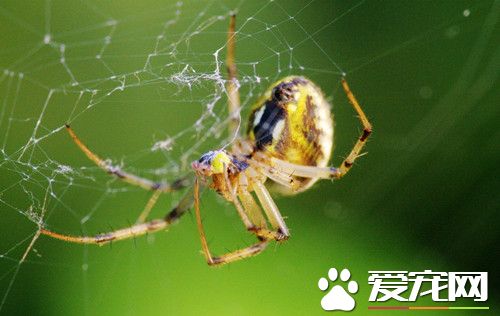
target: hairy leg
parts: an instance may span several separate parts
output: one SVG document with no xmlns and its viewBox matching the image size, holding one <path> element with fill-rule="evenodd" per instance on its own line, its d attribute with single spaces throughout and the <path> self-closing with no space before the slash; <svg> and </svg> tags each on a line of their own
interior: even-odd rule
<svg viewBox="0 0 500 316">
<path fill-rule="evenodd" d="M 171 184 L 163 182 L 155 182 L 124 171 L 118 167 L 113 165 L 102 159 L 96 154 L 91 151 L 78 137 L 69 125 L 65 125 L 69 134 L 75 143 L 85 154 L 85 155 L 99 167 L 109 174 L 113 175 L 121 180 L 130 184 L 138 186 L 148 190 L 151 190 L 165 192 L 172 192 L 183 188 L 188 185 L 188 181 L 184 178 L 179 179 L 171 183 Z"/>
<path fill-rule="evenodd" d="M 190 209 L 193 203 L 193 190 L 189 190 L 174 209 L 167 214 L 164 218 L 152 220 L 147 222 L 138 223 L 130 227 L 92 236 L 75 236 L 62 234 L 48 230 L 44 228 L 40 228 L 40 233 L 54 238 L 68 242 L 84 244 L 96 244 L 100 245 L 115 241 L 138 237 L 145 234 L 159 231 L 165 229 L 177 220 Z"/>
</svg>

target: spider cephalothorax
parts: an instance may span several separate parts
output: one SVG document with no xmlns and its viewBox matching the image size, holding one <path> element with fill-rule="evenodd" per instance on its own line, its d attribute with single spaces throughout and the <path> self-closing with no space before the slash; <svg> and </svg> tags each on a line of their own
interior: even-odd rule
<svg viewBox="0 0 500 316">
<path fill-rule="evenodd" d="M 371 132 L 371 125 L 349 88 L 346 81 L 342 78 L 342 85 L 363 126 L 363 132 L 347 157 L 339 167 L 328 167 L 333 143 L 333 120 L 329 104 L 320 89 L 310 80 L 301 76 L 288 76 L 272 84 L 257 101 L 251 111 L 248 124 L 247 135 L 238 137 L 232 144 L 231 149 L 222 149 L 208 152 L 192 163 L 195 176 L 193 184 L 175 208 L 162 218 L 146 221 L 147 216 L 161 193 L 175 191 L 185 187 L 186 182 L 184 178 L 171 183 L 157 182 L 128 173 L 100 158 L 83 144 L 68 125 L 67 129 L 74 141 L 84 153 L 102 169 L 124 181 L 154 191 L 153 195 L 135 225 L 93 237 L 64 235 L 40 227 L 40 233 L 69 242 L 92 244 L 100 244 L 133 237 L 165 229 L 194 206 L 203 251 L 209 265 L 220 265 L 258 254 L 273 240 L 283 241 L 289 238 L 289 231 L 281 214 L 264 183 L 269 179 L 283 192 L 290 194 L 301 192 L 309 188 L 319 179 L 339 179 L 348 172 L 359 155 Z M 218 256 L 213 256 L 209 249 L 201 218 L 199 185 L 207 186 L 217 192 L 234 205 L 246 229 L 257 237 L 258 241 L 250 246 Z M 229 113 L 229 131 L 232 136 L 237 136 L 240 124 L 240 104 L 234 55 L 235 43 L 235 16 L 231 15 L 227 44 L 227 60 L 228 78 L 226 84 Z"/>
<path fill-rule="evenodd" d="M 200 175 L 205 176 L 210 176 L 216 174 L 220 174 L 224 173 L 225 168 L 231 174 L 238 173 L 248 168 L 248 164 L 245 158 L 237 158 L 236 156 L 229 153 L 225 150 L 217 150 L 215 151 L 210 151 L 202 155 L 200 159 L 195 161 L 191 163 L 192 168 Z"/>
<path fill-rule="evenodd" d="M 232 187 L 237 187 L 239 178 L 241 172 L 245 171 L 248 167 L 247 159 L 243 157 L 238 158 L 224 150 L 217 150 L 215 151 L 210 151 L 202 155 L 200 159 L 193 162 L 191 165 L 196 174 L 204 180 L 207 178 L 211 179 L 210 187 L 231 202 L 232 198 L 230 191 Z"/>
</svg>

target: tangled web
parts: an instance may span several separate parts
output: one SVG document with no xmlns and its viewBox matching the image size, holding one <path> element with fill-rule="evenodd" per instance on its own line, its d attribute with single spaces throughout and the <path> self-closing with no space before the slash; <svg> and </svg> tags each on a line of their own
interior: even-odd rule
<svg viewBox="0 0 500 316">
<path fill-rule="evenodd" d="M 306 25 L 301 16 L 314 9 L 314 2 L 284 6 L 286 1 L 242 2 L 232 7 L 219 1 L 163 4 L 159 7 L 140 6 L 122 9 L 98 2 L 54 3 L 48 0 L 22 7 L 7 3 L 0 5 L 1 26 L 5 37 L 0 55 L 0 189 L 1 228 L 11 232 L 9 226 L 19 228 L 13 238 L 3 234 L 0 246 L 0 311 L 5 302 L 22 264 L 27 259 L 36 261 L 36 246 L 39 227 L 46 226 L 67 232 L 91 234 L 102 228 L 100 219 L 113 217 L 105 206 L 109 201 L 140 190 L 109 178 L 77 150 L 65 131 L 65 123 L 71 124 L 85 143 L 112 164 L 145 177 L 155 179 L 175 179 L 189 172 L 189 164 L 207 150 L 227 145 L 235 135 L 227 135 L 226 69 L 224 64 L 228 19 L 232 12 L 237 12 L 236 45 L 242 113 L 246 113 L 261 91 L 281 77 L 291 74 L 338 77 L 343 73 L 342 49 L 338 49 L 339 57 L 332 55 L 329 44 L 317 38 L 327 38 L 337 22 L 361 8 L 365 1 L 355 2 L 344 8 L 331 7 L 331 14 L 318 25 Z M 94 196 L 83 209 L 72 204 L 82 193 Z M 314 50 L 317 58 L 310 58 L 309 50 Z M 115 218 L 124 218 L 124 213 L 116 213 Z M 364 61 L 356 61 L 356 66 L 361 67 Z M 173 194 L 172 204 L 180 197 Z"/>
</svg>

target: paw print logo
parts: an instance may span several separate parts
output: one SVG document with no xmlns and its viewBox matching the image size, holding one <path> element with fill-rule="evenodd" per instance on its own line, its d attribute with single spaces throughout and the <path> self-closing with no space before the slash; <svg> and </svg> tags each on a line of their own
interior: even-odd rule
<svg viewBox="0 0 500 316">
<path fill-rule="evenodd" d="M 351 295 L 358 291 L 358 283 L 355 281 L 349 281 L 347 285 L 347 292 L 344 286 L 346 285 L 334 285 L 322 299 L 320 304 L 325 311 L 333 311 L 337 310 L 342 311 L 352 311 L 356 305 L 355 301 Z M 323 277 L 319 280 L 318 285 L 319 289 L 323 291 L 328 291 L 330 281 Z M 343 269 L 340 274 L 340 280 L 345 283 L 350 279 L 351 275 L 350 271 L 347 269 Z M 328 278 L 331 282 L 335 282 L 338 277 L 338 273 L 335 268 L 331 268 L 328 272 Z"/>
</svg>

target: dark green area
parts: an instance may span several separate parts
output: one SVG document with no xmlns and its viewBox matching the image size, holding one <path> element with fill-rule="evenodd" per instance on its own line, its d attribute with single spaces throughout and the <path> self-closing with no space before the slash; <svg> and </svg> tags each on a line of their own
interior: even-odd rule
<svg viewBox="0 0 500 316">
<path fill-rule="evenodd" d="M 73 86 L 56 49 L 42 44 L 48 15 L 45 2 L 1 2 L 0 7 L 0 71 L 13 71 L 14 76 L 5 75 L 0 83 L 0 158 L 0 302 L 5 298 L 0 314 L 82 315 L 149 314 L 299 315 L 324 314 L 320 306 L 322 294 L 316 283 L 332 267 L 348 267 L 360 286 L 354 315 L 406 315 L 410 311 L 367 311 L 370 288 L 367 283 L 368 270 L 489 271 L 489 301 L 478 306 L 490 306 L 490 311 L 424 311 L 425 315 L 465 315 L 494 314 L 498 308 L 499 174 L 500 151 L 498 74 L 500 67 L 498 36 L 499 1 L 316 1 L 311 4 L 287 1 L 185 2 L 177 23 L 167 30 L 159 46 L 162 52 L 172 52 L 170 44 L 178 41 L 176 55 L 162 55 L 151 59 L 152 73 L 142 72 L 134 79 L 134 71 L 141 70 L 166 22 L 175 19 L 175 3 L 119 1 L 104 2 L 54 1 L 50 3 L 50 31 L 56 43 L 66 43 L 65 60 L 80 85 Z M 211 78 L 201 78 L 190 88 L 157 80 L 181 72 L 187 63 L 198 73 L 214 74 L 214 52 L 225 44 L 227 17 L 203 27 L 213 16 L 226 15 L 233 7 L 238 9 L 237 61 L 241 78 L 245 118 L 252 101 L 272 81 L 289 74 L 303 74 L 317 83 L 333 101 L 336 127 L 333 165 L 338 165 L 362 130 L 340 87 L 340 68 L 345 71 L 351 86 L 375 128 L 366 149 L 369 154 L 359 159 L 348 176 L 337 182 L 323 181 L 299 196 L 275 198 L 293 234 L 286 244 L 272 245 L 260 256 L 220 268 L 209 268 L 203 259 L 194 217 L 190 214 L 169 231 L 101 247 L 73 245 L 41 236 L 23 264 L 18 263 L 38 227 L 26 215 L 30 207 L 39 214 L 50 177 L 56 197 L 48 195 L 46 223 L 52 229 L 71 234 L 92 234 L 131 225 L 151 194 L 113 181 L 94 167 L 74 145 L 62 129 L 47 137 L 17 160 L 34 129 L 50 90 L 56 89 L 46 108 L 37 137 L 62 127 L 67 120 L 94 151 L 144 176 L 155 177 L 152 170 L 165 167 L 167 180 L 190 170 L 178 162 L 181 156 L 207 134 L 211 135 L 188 159 L 224 143 L 227 135 L 210 132 L 211 126 L 225 126 L 209 117 L 200 131 L 190 130 L 176 141 L 173 151 L 164 154 L 148 151 L 154 142 L 190 128 L 207 110 L 206 106 L 216 88 Z M 206 191 L 201 202 L 209 238 L 216 254 L 247 245 L 253 240 L 245 233 L 232 206 Z M 182 195 L 164 195 L 151 216 L 162 216 Z M 112 16 L 118 24 L 100 61 L 95 58 L 111 28 L 102 26 Z M 126 77 L 127 89 L 105 96 L 118 85 L 120 78 L 109 80 L 111 70 Z M 218 118 L 226 118 L 224 97 L 215 104 L 214 112 Z M 56 174 L 56 163 L 73 167 L 76 174 Z M 79 91 L 97 89 L 95 107 L 84 109 L 94 102 L 89 91 L 77 102 Z M 456 306 L 476 306 L 473 300 L 455 302 Z M 19 73 L 25 74 L 19 92 L 15 94 Z M 417 305 L 435 305 L 429 298 L 420 298 Z M 219 55 L 221 74 L 225 74 L 223 49 Z M 5 137 L 9 117 L 13 127 Z"/>
</svg>

